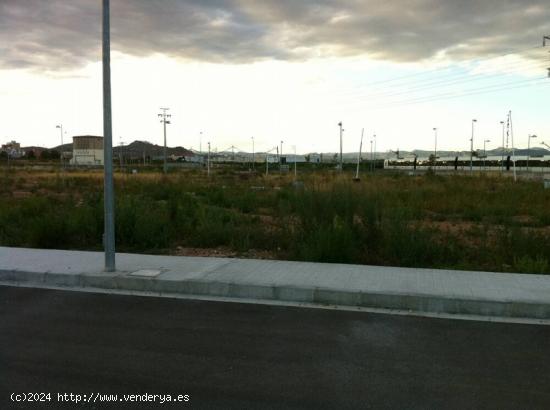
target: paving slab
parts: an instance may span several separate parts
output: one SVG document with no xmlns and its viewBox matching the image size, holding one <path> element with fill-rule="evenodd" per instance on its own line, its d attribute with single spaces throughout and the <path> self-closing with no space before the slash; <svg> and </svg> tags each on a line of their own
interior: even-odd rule
<svg viewBox="0 0 550 410">
<path fill-rule="evenodd" d="M 0 282 L 17 284 L 122 290 L 168 294 L 179 294 L 282 301 L 407 310 L 421 312 L 543 319 L 550 319 L 550 275 L 536 275 L 387 267 L 223 258 L 162 256 L 154 255 L 117 254 L 117 271 L 109 274 L 103 271 L 104 255 L 100 252 L 49 250 L 0 247 Z"/>
</svg>

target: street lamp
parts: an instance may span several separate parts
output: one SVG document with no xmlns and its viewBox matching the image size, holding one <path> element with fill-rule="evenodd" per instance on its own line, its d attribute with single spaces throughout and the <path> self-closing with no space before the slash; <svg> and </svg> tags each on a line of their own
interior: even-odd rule
<svg viewBox="0 0 550 410">
<path fill-rule="evenodd" d="M 433 128 L 434 134 L 434 169 L 436 168 L 437 160 L 437 142 L 438 136 L 437 131 L 439 130 L 435 127 Z"/>
<path fill-rule="evenodd" d="M 372 157 L 373 163 L 373 172 L 377 171 L 376 170 L 376 150 L 377 140 L 377 136 L 375 133 L 373 136 L 374 145 L 373 152 L 373 159 Z"/>
<path fill-rule="evenodd" d="M 470 163 L 470 172 L 474 171 L 473 170 L 473 163 L 474 137 L 474 126 L 477 121 L 477 119 L 472 119 L 472 127 L 471 144 Z"/>
<path fill-rule="evenodd" d="M 371 172 L 375 171 L 374 170 L 373 163 L 373 140 L 370 140 L 370 153 L 371 165 L 370 163 Z"/>
<path fill-rule="evenodd" d="M 343 126 L 343 122 L 339 122 L 338 124 L 339 128 L 340 142 L 340 162 L 339 167 L 341 172 L 343 169 L 343 130 L 344 132 Z"/>
<path fill-rule="evenodd" d="M 537 138 L 537 136 L 535 135 L 529 135 L 528 138 L 528 148 L 527 165 L 527 172 L 529 172 L 529 160 L 531 155 L 531 151 L 530 142 L 532 138 Z"/>
<path fill-rule="evenodd" d="M 296 182 L 297 178 L 297 164 L 296 151 L 296 147 L 297 146 L 293 145 L 294 153 L 294 179 Z"/>
<path fill-rule="evenodd" d="M 484 141 L 484 158 L 483 165 L 484 169 L 486 169 L 486 165 L 485 167 L 487 155 L 486 152 L 486 143 L 492 142 L 491 141 L 487 139 L 485 140 Z"/>
<path fill-rule="evenodd" d="M 60 162 L 62 168 L 63 166 L 63 129 L 63 125 L 61 124 L 56 126 L 57 129 L 60 129 L 61 142 L 60 151 Z"/>
<path fill-rule="evenodd" d="M 280 142 L 281 145 L 279 157 L 280 172 L 282 172 L 282 164 L 283 148 L 283 141 Z"/>
<path fill-rule="evenodd" d="M 210 177 L 210 161 L 211 145 L 209 141 L 208 143 L 208 149 L 207 166 L 207 176 Z"/>
<path fill-rule="evenodd" d="M 252 143 L 252 169 L 255 170 L 255 148 L 254 143 L 255 141 L 253 136 L 251 137 Z"/>
</svg>

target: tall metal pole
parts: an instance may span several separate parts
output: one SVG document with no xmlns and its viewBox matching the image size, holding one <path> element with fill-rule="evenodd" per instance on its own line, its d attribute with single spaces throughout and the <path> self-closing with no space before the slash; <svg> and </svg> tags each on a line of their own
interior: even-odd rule
<svg viewBox="0 0 550 410">
<path fill-rule="evenodd" d="M 210 176 L 210 161 L 211 145 L 209 141 L 208 144 L 208 149 L 207 166 L 207 174 L 209 178 Z"/>
<path fill-rule="evenodd" d="M 486 149 L 486 143 L 488 142 L 492 142 L 489 140 L 485 139 L 484 142 L 484 155 L 483 168 L 486 169 L 486 160 L 487 156 Z"/>
<path fill-rule="evenodd" d="M 281 148 L 279 158 L 279 170 L 281 174 L 282 172 L 282 165 L 283 149 L 283 141 L 281 141 Z"/>
<path fill-rule="evenodd" d="M 340 156 L 339 167 L 340 171 L 343 171 L 343 123 L 341 122 L 338 123 L 339 128 L 340 140 Z"/>
<path fill-rule="evenodd" d="M 63 150 L 63 125 L 61 124 L 59 125 L 58 125 L 55 127 L 60 129 L 61 142 L 60 153 L 60 165 L 62 169 L 63 167 L 63 154 L 62 156 Z"/>
<path fill-rule="evenodd" d="M 294 144 L 293 149 L 294 147 L 294 178 L 296 181 L 297 177 L 297 168 L 296 151 L 296 147 Z"/>
<path fill-rule="evenodd" d="M 527 166 L 527 172 L 529 172 L 529 162 L 531 154 L 531 147 L 530 142 L 532 138 L 537 138 L 537 136 L 535 135 L 529 135 L 528 138 L 528 149 Z"/>
<path fill-rule="evenodd" d="M 376 134 L 373 135 L 374 141 L 373 158 L 373 172 L 377 171 L 376 170 L 376 152 L 377 138 Z"/>
<path fill-rule="evenodd" d="M 517 174 L 516 165 L 515 152 L 514 137 L 513 130 L 512 117 L 512 113 L 513 112 L 509 111 L 508 121 L 509 127 L 509 132 L 511 137 L 512 149 L 513 167 L 514 177 L 514 181 L 517 181 Z"/>
<path fill-rule="evenodd" d="M 477 121 L 478 120 L 474 119 L 472 121 L 472 128 L 471 143 L 470 162 L 470 172 L 474 171 L 473 170 L 473 166 L 474 140 L 474 125 Z"/>
<path fill-rule="evenodd" d="M 255 150 L 254 141 L 254 137 L 251 137 L 252 141 L 252 168 L 254 171 L 255 167 Z"/>
<path fill-rule="evenodd" d="M 370 143 L 370 158 L 371 163 L 370 165 L 371 171 L 372 173 L 374 169 L 373 166 L 373 140 L 371 140 Z"/>
<path fill-rule="evenodd" d="M 531 154 L 530 142 L 531 140 L 531 135 L 528 135 L 528 154 L 527 159 L 526 168 L 527 174 L 529 171 L 529 161 Z"/>
<path fill-rule="evenodd" d="M 114 195 L 112 149 L 112 121 L 111 98 L 110 46 L 110 4 L 109 0 L 103 0 L 103 21 L 102 40 L 103 68 L 103 114 L 104 136 L 104 235 L 105 261 L 105 271 L 112 272 L 116 270 L 115 259 L 115 220 Z"/>
<path fill-rule="evenodd" d="M 358 180 L 359 180 L 359 175 L 361 156 L 362 146 L 364 133 L 364 129 L 363 127 L 361 134 L 360 144 L 358 156 L 357 161 L 356 175 L 355 179 Z"/>
<path fill-rule="evenodd" d="M 500 121 L 500 123 L 502 126 L 502 142 L 501 161 L 501 172 L 505 171 L 504 170 L 504 163 L 505 147 L 504 149 L 505 141 L 505 125 L 504 127 L 505 122 L 504 121 Z"/>
<path fill-rule="evenodd" d="M 434 136 L 435 140 L 434 147 L 434 172 L 437 168 L 437 147 L 438 131 L 437 127 L 434 127 L 433 130 L 435 135 Z"/>
</svg>

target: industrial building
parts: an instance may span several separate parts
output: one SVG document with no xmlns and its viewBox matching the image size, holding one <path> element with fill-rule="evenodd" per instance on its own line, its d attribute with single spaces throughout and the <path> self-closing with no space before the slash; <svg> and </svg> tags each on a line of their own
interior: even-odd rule
<svg viewBox="0 0 550 410">
<path fill-rule="evenodd" d="M 71 165 L 102 166 L 104 163 L 104 144 L 103 137 L 97 136 L 73 136 L 73 154 L 70 163 Z"/>
</svg>

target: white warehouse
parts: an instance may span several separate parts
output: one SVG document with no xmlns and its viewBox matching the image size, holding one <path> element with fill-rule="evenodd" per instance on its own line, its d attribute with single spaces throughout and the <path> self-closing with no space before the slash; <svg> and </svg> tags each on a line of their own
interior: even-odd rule
<svg viewBox="0 0 550 410">
<path fill-rule="evenodd" d="M 70 160 L 71 165 L 102 166 L 104 163 L 104 150 L 103 137 L 95 136 L 73 136 L 73 153 L 71 161 Z"/>
</svg>

